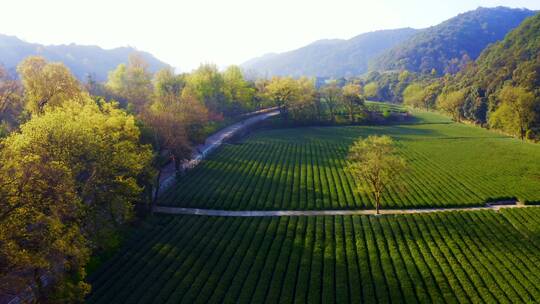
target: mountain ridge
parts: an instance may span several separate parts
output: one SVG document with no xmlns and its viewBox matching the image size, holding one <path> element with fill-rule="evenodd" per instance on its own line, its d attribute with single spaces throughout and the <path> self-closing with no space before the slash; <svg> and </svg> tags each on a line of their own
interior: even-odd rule
<svg viewBox="0 0 540 304">
<path fill-rule="evenodd" d="M 498 6 L 492 8 L 480 7 L 476 9 L 459 14 L 436 25 L 427 28 L 414 35 L 409 39 L 396 45 L 373 60 L 370 65 L 370 70 L 380 71 L 395 70 L 406 70 L 423 73 L 430 73 L 434 70 L 439 76 L 446 73 L 455 74 L 470 61 L 478 58 L 482 51 L 492 44 L 503 39 L 510 31 L 517 27 L 528 17 L 534 15 L 536 11 L 520 8 L 511 8 Z"/>
<path fill-rule="evenodd" d="M 516 27 L 528 17 L 535 15 L 535 11 L 522 8 L 511 8 L 499 6 L 491 8 L 482 7 L 459 14 L 430 27 L 422 29 L 405 28 L 367 32 L 348 39 L 321 39 L 291 51 L 267 54 L 260 57 L 253 58 L 240 65 L 252 74 L 257 73 L 261 76 L 292 76 L 328 77 L 335 78 L 357 76 L 370 71 L 395 71 L 406 70 L 423 73 L 434 73 L 441 75 L 446 73 L 455 74 L 469 62 L 477 58 L 486 47 L 504 38 L 506 34 Z"/>
<path fill-rule="evenodd" d="M 374 57 L 383 50 L 408 37 L 418 30 L 410 28 L 402 28 L 398 29 L 381 30 L 364 33 L 348 39 L 324 39 L 318 40 L 298 49 L 280 53 L 272 53 L 251 59 L 241 64 L 245 70 L 258 72 L 260 74 L 271 76 L 277 75 L 282 76 L 307 76 L 330 77 L 353 76 L 367 71 L 367 64 L 369 59 Z"/>
<path fill-rule="evenodd" d="M 85 79 L 89 73 L 99 81 L 103 81 L 107 79 L 107 73 L 112 70 L 119 64 L 126 63 L 130 54 L 136 53 L 143 57 L 148 63 L 150 71 L 156 71 L 162 68 L 171 66 L 166 63 L 158 59 L 150 53 L 138 50 L 132 47 L 120 47 L 109 49 L 105 49 L 96 45 L 83 45 L 72 43 L 67 44 L 47 45 L 25 41 L 15 36 L 0 34 L 0 63 L 9 70 L 14 71 L 19 62 L 28 56 L 37 55 L 42 56 L 51 61 L 56 61 L 64 63 L 72 72 L 75 76 L 81 80 Z"/>
</svg>

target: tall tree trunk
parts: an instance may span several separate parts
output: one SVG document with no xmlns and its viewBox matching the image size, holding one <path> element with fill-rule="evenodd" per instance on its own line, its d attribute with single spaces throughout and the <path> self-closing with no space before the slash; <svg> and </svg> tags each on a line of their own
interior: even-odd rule
<svg viewBox="0 0 540 304">
<path fill-rule="evenodd" d="M 376 207 L 376 214 L 379 215 L 380 213 L 380 195 L 381 197 L 380 193 L 376 192 L 378 193 L 375 193 Z"/>
</svg>

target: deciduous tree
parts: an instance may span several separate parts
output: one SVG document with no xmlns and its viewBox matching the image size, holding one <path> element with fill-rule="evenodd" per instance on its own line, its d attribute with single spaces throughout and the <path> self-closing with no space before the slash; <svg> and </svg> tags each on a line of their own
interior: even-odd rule
<svg viewBox="0 0 540 304">
<path fill-rule="evenodd" d="M 358 109 L 363 109 L 364 105 L 365 99 L 362 95 L 361 85 L 351 83 L 343 86 L 343 96 L 342 100 L 344 105 L 348 112 L 350 122 L 355 122 L 355 114 Z"/>
<path fill-rule="evenodd" d="M 241 69 L 237 66 L 234 65 L 227 68 L 223 73 L 223 89 L 228 105 L 227 104 L 228 112 L 234 115 L 242 112 L 245 110 L 253 110 L 254 106 L 253 102 L 255 90 L 245 79 Z"/>
<path fill-rule="evenodd" d="M 462 89 L 457 91 L 444 92 L 438 96 L 436 104 L 438 109 L 451 115 L 454 120 L 458 122 L 462 120 L 463 116 L 463 109 L 462 107 L 465 102 L 466 96 L 466 91 Z"/>
<path fill-rule="evenodd" d="M 75 100 L 85 98 L 79 83 L 66 66 L 61 63 L 48 63 L 43 57 L 35 56 L 31 56 L 22 61 L 17 68 L 19 74 L 24 88 L 25 101 L 26 109 L 33 114 L 42 114 L 46 107 L 50 108 L 58 106 L 65 100 Z"/>
<path fill-rule="evenodd" d="M 424 87 L 419 83 L 412 83 L 404 90 L 403 95 L 403 100 L 404 104 L 417 108 L 427 108 L 426 104 L 425 103 L 425 96 Z"/>
<path fill-rule="evenodd" d="M 207 64 L 199 66 L 199 68 L 186 76 L 187 86 L 187 92 L 203 103 L 208 110 L 213 114 L 223 114 L 226 110 L 226 97 L 224 93 L 224 81 L 223 76 L 219 71 L 216 65 Z"/>
<path fill-rule="evenodd" d="M 280 107 L 281 114 L 287 117 L 288 111 L 291 104 L 295 99 L 297 99 L 300 93 L 299 88 L 296 81 L 291 77 L 273 77 L 267 84 L 265 88 L 265 92 L 268 99 L 272 100 L 276 106 Z"/>
<path fill-rule="evenodd" d="M 23 109 L 22 86 L 17 80 L 11 78 L 6 70 L 0 65 L 0 138 L 6 135 L 15 128 L 18 123 L 18 119 Z"/>
<path fill-rule="evenodd" d="M 379 214 L 382 196 L 392 183 L 396 183 L 400 172 L 405 171 L 406 165 L 405 160 L 396 154 L 394 144 L 391 138 L 387 136 L 369 136 L 369 138 L 357 140 L 350 149 L 348 159 L 348 167 L 356 181 L 359 191 L 369 193 L 374 196 L 377 214 Z"/>
<path fill-rule="evenodd" d="M 364 87 L 364 94 L 367 100 L 368 99 L 372 99 L 378 97 L 379 86 L 378 86 L 377 82 L 368 82 Z"/>
<path fill-rule="evenodd" d="M 151 102 L 152 92 L 153 92 L 152 79 L 152 73 L 150 73 L 148 64 L 139 54 L 135 53 L 130 55 L 127 65 L 125 64 L 121 64 L 113 71 L 109 72 L 108 80 L 106 84 L 106 88 L 111 91 L 116 98 L 125 103 L 137 113 L 141 111 L 145 105 Z"/>
<path fill-rule="evenodd" d="M 342 102 L 342 91 L 337 82 L 337 81 L 333 80 L 321 88 L 321 96 L 328 109 L 331 119 L 334 123 L 335 119 L 336 110 Z"/>
<path fill-rule="evenodd" d="M 514 87 L 510 85 L 507 85 L 499 92 L 498 97 L 501 103 L 495 112 L 490 115 L 489 122 L 490 126 L 501 129 L 518 136 L 523 140 L 526 134 L 535 118 L 536 114 L 535 111 L 538 104 L 533 93 L 521 87 Z"/>
<path fill-rule="evenodd" d="M 296 88 L 296 97 L 292 99 L 288 103 L 288 108 L 294 120 L 302 121 L 302 120 L 306 121 L 321 120 L 322 110 L 320 100 L 317 96 L 314 79 L 310 79 L 305 77 L 302 77 L 297 80 L 294 80 Z"/>
<path fill-rule="evenodd" d="M 117 108 L 115 104 L 102 102 L 97 104 L 88 97 L 84 104 L 70 100 L 64 101 L 62 105 L 33 118 L 21 126 L 21 131 L 13 134 L 6 140 L 5 145 L 11 152 L 14 158 L 23 159 L 27 155 L 37 155 L 43 160 L 60 164 L 69 170 L 78 195 L 85 206 L 84 230 L 97 247 L 107 247 L 110 242 L 115 242 L 115 234 L 117 226 L 131 219 L 135 203 L 141 200 L 141 187 L 138 182 L 138 176 L 149 170 L 152 153 L 149 146 L 142 146 L 139 142 L 140 131 L 136 125 L 134 117 Z"/>
<path fill-rule="evenodd" d="M 17 134 L 10 137 L 3 143 L 4 148 L 0 154 L 0 223 L 0 289 L 5 293 L 19 293 L 30 285 L 37 302 L 43 302 L 45 295 L 45 287 L 42 282 L 42 277 L 46 277 L 50 283 L 62 284 L 65 277 L 74 274 L 84 279 L 84 268 L 89 256 L 89 247 L 81 229 L 81 223 L 84 207 L 77 193 L 73 175 L 67 164 L 51 158 L 49 153 L 45 154 L 30 150 L 21 151 L 21 137 L 26 135 Z M 80 281 L 65 285 L 71 287 L 70 293 L 79 298 L 83 298 L 90 286 Z"/>
</svg>

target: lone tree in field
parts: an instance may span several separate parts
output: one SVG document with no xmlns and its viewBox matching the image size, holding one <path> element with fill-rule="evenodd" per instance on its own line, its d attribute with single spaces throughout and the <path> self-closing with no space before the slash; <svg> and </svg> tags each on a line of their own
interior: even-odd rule
<svg viewBox="0 0 540 304">
<path fill-rule="evenodd" d="M 404 159 L 395 153 L 394 141 L 388 136 L 369 136 L 368 138 L 357 140 L 350 149 L 348 159 L 348 167 L 352 173 L 358 187 L 361 192 L 370 193 L 374 195 L 376 206 L 376 213 L 379 214 L 380 205 L 381 199 L 389 184 L 393 183 L 398 172 L 402 171 L 407 167 Z"/>
</svg>

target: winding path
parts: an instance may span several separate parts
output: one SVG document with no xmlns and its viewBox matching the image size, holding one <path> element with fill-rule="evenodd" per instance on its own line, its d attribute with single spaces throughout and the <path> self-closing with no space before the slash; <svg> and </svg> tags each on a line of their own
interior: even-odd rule
<svg viewBox="0 0 540 304">
<path fill-rule="evenodd" d="M 250 113 L 244 115 L 250 115 L 250 117 L 220 130 L 207 138 L 203 144 L 197 146 L 190 160 L 185 161 L 182 165 L 182 169 L 190 169 L 194 167 L 199 163 L 210 153 L 225 142 L 227 140 L 251 126 L 270 117 L 278 115 L 280 112 L 278 108 L 269 108 Z M 159 192 L 162 193 L 174 184 L 176 172 L 173 162 L 162 168 L 160 179 L 160 188 Z"/>
<path fill-rule="evenodd" d="M 344 215 L 376 215 L 376 210 L 280 210 L 258 211 L 231 211 L 223 210 L 203 209 L 159 206 L 155 206 L 154 212 L 167 214 L 190 215 L 215 216 L 232 217 L 266 217 L 299 216 L 321 216 Z M 491 210 L 497 212 L 501 209 L 506 208 L 524 208 L 533 206 L 519 204 L 515 203 L 486 205 L 482 207 L 469 207 L 447 208 L 433 208 L 411 209 L 384 209 L 380 210 L 380 214 L 388 215 L 403 214 L 412 214 L 455 211 L 470 211 Z"/>
</svg>

